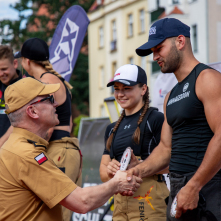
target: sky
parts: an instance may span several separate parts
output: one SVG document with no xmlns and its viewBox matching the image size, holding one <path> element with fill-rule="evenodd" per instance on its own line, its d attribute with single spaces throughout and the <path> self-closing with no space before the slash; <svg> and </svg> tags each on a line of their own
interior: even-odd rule
<svg viewBox="0 0 221 221">
<path fill-rule="evenodd" d="M 20 0 L 0 0 L 0 20 L 7 19 L 14 20 L 18 18 L 18 14 L 17 11 L 11 8 L 10 9 L 10 4 L 14 5 L 15 3 L 19 1 Z"/>
</svg>

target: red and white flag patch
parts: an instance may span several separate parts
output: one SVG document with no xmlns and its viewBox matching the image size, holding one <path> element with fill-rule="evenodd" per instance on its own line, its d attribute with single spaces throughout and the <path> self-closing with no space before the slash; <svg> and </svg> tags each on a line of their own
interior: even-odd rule
<svg viewBox="0 0 221 221">
<path fill-rule="evenodd" d="M 41 153 L 41 154 L 35 157 L 35 159 L 38 163 L 40 165 L 46 161 L 48 160 L 44 153 Z"/>
</svg>

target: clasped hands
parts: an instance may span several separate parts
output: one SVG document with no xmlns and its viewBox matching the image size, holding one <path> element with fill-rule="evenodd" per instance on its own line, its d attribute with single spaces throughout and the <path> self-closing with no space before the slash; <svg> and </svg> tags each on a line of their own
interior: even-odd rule
<svg viewBox="0 0 221 221">
<path fill-rule="evenodd" d="M 119 174 L 123 175 L 124 177 L 122 184 L 119 188 L 120 190 L 117 192 L 124 196 L 132 196 L 140 186 L 140 185 L 142 182 L 142 180 L 140 176 L 139 177 L 139 172 L 137 172 L 134 170 L 130 172 L 130 175 L 128 175 L 128 170 L 135 167 L 135 166 L 141 162 L 142 161 L 139 161 L 133 153 L 133 151 L 132 150 L 131 156 L 131 160 L 129 165 L 128 166 L 127 171 L 122 171 L 118 172 L 120 169 L 120 165 L 121 165 L 117 160 L 113 159 L 112 160 L 112 161 L 108 163 L 107 168 L 107 173 L 110 178 L 114 177 L 115 176 L 119 176 Z"/>
</svg>

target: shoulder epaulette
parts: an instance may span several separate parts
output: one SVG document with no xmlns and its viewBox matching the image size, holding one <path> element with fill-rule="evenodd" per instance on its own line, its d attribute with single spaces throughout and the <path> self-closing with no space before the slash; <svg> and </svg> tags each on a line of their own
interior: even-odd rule
<svg viewBox="0 0 221 221">
<path fill-rule="evenodd" d="M 47 149 L 47 147 L 41 144 L 39 144 L 36 142 L 29 139 L 26 140 L 30 143 L 33 144 L 34 144 L 35 147 L 45 147 L 43 148 Z"/>
</svg>

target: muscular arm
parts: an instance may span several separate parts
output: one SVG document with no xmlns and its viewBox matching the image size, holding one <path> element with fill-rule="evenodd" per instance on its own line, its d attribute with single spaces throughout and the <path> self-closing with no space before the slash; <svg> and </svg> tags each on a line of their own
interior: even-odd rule
<svg viewBox="0 0 221 221">
<path fill-rule="evenodd" d="M 208 69 L 202 72 L 198 78 L 196 84 L 196 92 L 198 97 L 202 102 L 204 106 L 205 114 L 209 125 L 214 134 L 214 135 L 209 143 L 208 147 L 203 160 L 200 166 L 193 177 L 189 183 L 195 186 L 199 191 L 221 168 L 221 119 L 220 115 L 221 111 L 221 75 L 218 71 Z"/>
<path fill-rule="evenodd" d="M 6 132 L 0 139 L 0 149 L 1 147 L 5 142 L 8 138 L 12 132 L 13 130 L 13 126 L 10 126 Z"/>
<path fill-rule="evenodd" d="M 181 216 L 182 212 L 184 212 L 189 209 L 193 209 L 197 207 L 199 196 L 199 192 L 206 183 L 211 180 L 216 173 L 221 169 L 221 120 L 220 116 L 221 110 L 221 74 L 215 70 L 205 69 L 199 76 L 196 82 L 196 93 L 198 97 L 203 103 L 204 107 L 205 114 L 209 125 L 214 134 L 208 145 L 204 158 L 200 166 L 193 177 L 189 181 L 186 186 L 182 188 L 178 195 L 177 218 Z"/>
<path fill-rule="evenodd" d="M 170 94 L 168 94 L 165 99 L 164 104 L 164 115 L 165 119 L 162 128 L 161 134 L 161 138 L 160 142 L 157 147 L 154 148 L 154 149 L 148 158 L 141 163 L 139 164 L 135 167 L 129 170 L 128 171 L 128 179 L 133 174 L 139 175 L 139 176 L 143 177 L 147 177 L 157 173 L 165 169 L 169 164 L 171 155 L 172 129 L 168 124 L 167 122 L 166 115 L 166 105 L 169 95 Z"/>
<path fill-rule="evenodd" d="M 124 191 L 131 191 L 131 189 L 134 193 L 140 185 L 135 181 L 141 183 L 141 179 L 137 177 L 133 177 L 133 181 L 129 182 L 126 179 L 126 173 L 121 171 L 118 171 L 114 177 L 114 178 L 105 183 L 101 184 L 101 185 L 83 188 L 77 187 L 73 192 L 60 202 L 61 205 L 75 212 L 81 213 L 85 213 L 101 206 L 114 194 L 116 193 L 120 193 Z"/>
</svg>

